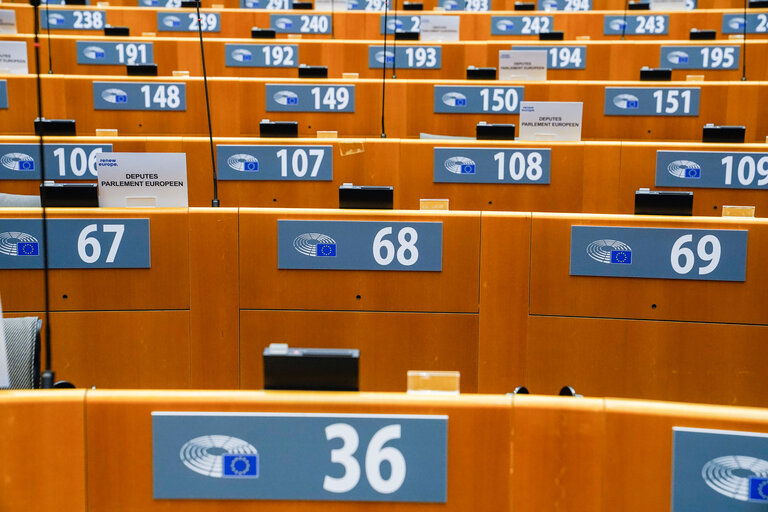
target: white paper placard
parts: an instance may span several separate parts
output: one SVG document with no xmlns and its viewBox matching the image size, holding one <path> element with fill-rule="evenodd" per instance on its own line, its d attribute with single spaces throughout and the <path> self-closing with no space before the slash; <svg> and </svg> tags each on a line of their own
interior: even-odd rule
<svg viewBox="0 0 768 512">
<path fill-rule="evenodd" d="M 347 0 L 315 0 L 314 5 L 314 10 L 319 11 L 330 12 L 347 11 Z"/>
<path fill-rule="evenodd" d="M 106 152 L 100 154 L 96 163 L 98 185 L 99 207 L 188 207 L 186 153 L 122 153 Z"/>
<path fill-rule="evenodd" d="M 499 50 L 499 80 L 516 80 L 545 81 L 547 78 L 547 64 L 548 54 L 546 50 Z"/>
<path fill-rule="evenodd" d="M 690 10 L 686 4 L 686 0 L 650 0 L 650 10 L 673 11 L 681 11 Z"/>
<path fill-rule="evenodd" d="M 453 15 L 422 15 L 420 29 L 420 41 L 459 41 L 459 37 L 460 17 Z"/>
<path fill-rule="evenodd" d="M 0 302 L 0 388 L 6 388 L 10 387 L 9 373 L 8 368 L 6 345 L 5 341 L 4 324 L 2 320 L 2 306 Z"/>
<path fill-rule="evenodd" d="M 15 11 L 2 9 L 0 12 L 0 34 L 17 34 L 17 29 L 16 22 Z"/>
<path fill-rule="evenodd" d="M 520 119 L 519 140 L 540 141 L 581 141 L 582 114 L 583 102 L 538 102 L 522 101 L 520 109 Z"/>
<path fill-rule="evenodd" d="M 11 74 L 28 74 L 27 53 L 27 46 L 25 41 L 0 41 L 0 73 Z"/>
</svg>

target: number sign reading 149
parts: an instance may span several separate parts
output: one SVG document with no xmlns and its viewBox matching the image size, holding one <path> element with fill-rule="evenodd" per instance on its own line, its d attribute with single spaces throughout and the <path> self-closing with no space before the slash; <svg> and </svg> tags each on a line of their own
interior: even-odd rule
<svg viewBox="0 0 768 512">
<path fill-rule="evenodd" d="M 186 110 L 185 83 L 181 82 L 170 83 L 154 82 L 145 83 L 137 82 L 101 82 L 93 81 L 93 88 L 94 110 L 145 110 L 182 111 Z"/>
<path fill-rule="evenodd" d="M 605 87 L 605 96 L 604 114 L 615 116 L 699 116 L 700 88 L 637 88 Z"/>
<path fill-rule="evenodd" d="M 266 84 L 266 111 L 320 112 L 355 112 L 355 85 L 303 85 L 281 84 Z"/>
<path fill-rule="evenodd" d="M 433 91 L 433 112 L 438 113 L 474 113 L 497 114 L 519 114 L 520 102 L 524 100 L 524 87 L 520 86 L 508 87 L 460 86 L 441 86 L 435 85 Z"/>
<path fill-rule="evenodd" d="M 91 144 L 44 144 L 46 179 L 87 180 L 96 180 L 96 160 L 99 154 L 112 151 L 112 144 L 95 145 Z M 39 144 L 0 144 L 0 180 L 40 180 L 40 163 Z"/>
<path fill-rule="evenodd" d="M 266 67 L 293 68 L 298 67 L 298 45 L 292 44 L 287 45 L 283 44 L 225 44 L 226 67 Z"/>
<path fill-rule="evenodd" d="M 592 9 L 591 0 L 538 0 L 538 10 L 551 11 L 588 11 Z"/>
<path fill-rule="evenodd" d="M 308 15 L 270 14 L 270 27 L 278 33 L 309 33 L 330 34 L 332 21 L 331 16 L 325 15 Z"/>
<path fill-rule="evenodd" d="M 383 46 L 368 46 L 368 64 L 370 69 L 381 68 L 385 63 L 387 67 L 394 66 L 400 69 L 441 69 L 441 46 L 406 46 L 388 47 L 385 51 Z"/>
<path fill-rule="evenodd" d="M 409 271 L 442 271 L 442 222 L 390 222 L 278 220 L 278 269 L 384 270 Z"/>
<path fill-rule="evenodd" d="M 675 69 L 738 69 L 740 62 L 740 48 L 736 46 L 661 46 L 660 66 Z"/>
<path fill-rule="evenodd" d="M 668 33 L 669 15 L 644 15 L 622 16 L 614 16 L 606 15 L 604 18 L 604 35 L 665 35 Z"/>
<path fill-rule="evenodd" d="M 540 184 L 545 185 L 550 183 L 550 149 L 468 148 L 453 147 L 449 148 L 435 147 L 433 157 L 434 183 L 483 183 L 506 184 Z"/>
<path fill-rule="evenodd" d="M 548 69 L 586 69 L 587 46 L 514 46 L 512 50 L 546 50 L 548 55 L 547 66 Z"/>
<path fill-rule="evenodd" d="M 545 33 L 553 30 L 553 16 L 492 16 L 491 25 L 491 35 L 536 35 L 540 33 Z"/>
<path fill-rule="evenodd" d="M 656 186 L 682 187 L 689 188 L 745 189 L 755 189 L 768 190 L 768 153 L 658 151 L 656 161 Z"/>
<path fill-rule="evenodd" d="M 199 20 L 197 14 L 193 12 L 157 12 L 157 26 L 159 31 L 164 32 L 197 32 L 200 30 L 204 32 L 221 32 L 220 17 L 219 13 L 205 13 L 201 12 Z"/>
<path fill-rule="evenodd" d="M 735 230 L 587 226 L 571 226 L 570 275 L 697 280 L 736 281 L 746 281 L 747 230 Z"/>
<path fill-rule="evenodd" d="M 60 269 L 93 268 L 150 268 L 150 240 L 148 219 L 48 219 L 48 238 L 49 246 L 48 255 L 50 268 Z M 42 221 L 38 219 L 1 219 L 0 224 L 0 269 L 43 269 L 43 257 L 45 249 L 42 236 Z"/>
<path fill-rule="evenodd" d="M 236 145 L 217 145 L 217 158 L 218 178 L 222 180 L 259 180 L 282 181 L 330 181 L 333 177 L 333 157 L 332 146 L 303 146 L 283 145 L 279 146 L 261 145 L 240 146 Z"/>
<path fill-rule="evenodd" d="M 722 34 L 743 34 L 745 19 L 742 14 L 723 14 L 722 29 Z M 763 13 L 757 14 L 747 14 L 746 23 L 746 33 L 764 33 L 768 32 L 768 14 Z"/>
<path fill-rule="evenodd" d="M 128 65 L 150 63 L 154 62 L 153 53 L 153 43 L 141 43 L 102 41 L 77 41 L 77 64 L 83 64 L 106 65 Z"/>
<path fill-rule="evenodd" d="M 42 12 L 40 18 L 41 28 L 46 29 L 79 30 L 103 30 L 106 22 L 106 16 L 105 11 L 97 10 L 74 10 L 56 9 Z"/>
</svg>

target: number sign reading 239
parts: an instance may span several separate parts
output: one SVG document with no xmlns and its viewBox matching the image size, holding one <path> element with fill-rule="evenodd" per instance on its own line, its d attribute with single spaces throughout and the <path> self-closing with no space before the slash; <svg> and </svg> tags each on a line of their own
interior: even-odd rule
<svg viewBox="0 0 768 512">
<path fill-rule="evenodd" d="M 278 220 L 278 269 L 382 270 L 419 271 L 442 271 L 442 222 L 326 221 Z"/>
<path fill-rule="evenodd" d="M 229 413 L 152 412 L 153 450 L 153 487 L 155 499 L 242 499 L 352 501 L 445 503 L 447 496 L 447 416 L 347 414 Z"/>
</svg>

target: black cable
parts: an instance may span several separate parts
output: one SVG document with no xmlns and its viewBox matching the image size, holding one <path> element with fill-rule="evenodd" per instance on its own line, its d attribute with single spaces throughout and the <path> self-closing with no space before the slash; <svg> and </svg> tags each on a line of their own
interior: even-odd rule
<svg viewBox="0 0 768 512">
<path fill-rule="evenodd" d="M 397 23 L 397 11 L 398 7 L 397 4 L 397 0 L 393 0 L 395 1 L 394 7 L 395 25 L 394 31 L 393 54 L 392 79 L 396 79 L 396 73 L 397 51 L 396 53 L 397 45 L 397 28 L 398 30 Z M 389 0 L 385 0 L 385 8 L 387 7 Z M 386 55 L 385 60 L 386 62 Z"/>
<path fill-rule="evenodd" d="M 218 190 L 218 183 L 216 166 L 212 130 L 211 118 L 209 102 L 209 95 L 207 83 L 207 77 L 204 53 L 203 39 L 202 34 L 202 23 L 200 11 L 200 1 L 195 2 L 197 14 L 199 38 L 200 42 L 202 65 L 207 115 L 212 166 L 213 184 L 213 192 L 212 207 L 219 207 Z"/>
<path fill-rule="evenodd" d="M 385 1 L 385 12 L 383 36 L 384 40 L 382 70 L 382 97 L 381 120 L 381 138 L 386 138 L 385 123 L 385 94 L 386 72 L 386 57 L 387 43 L 388 21 L 388 2 Z"/>
<path fill-rule="evenodd" d="M 624 40 L 625 38 L 626 29 L 627 25 L 627 14 L 629 2 L 629 0 L 625 0 L 625 6 L 623 16 L 621 39 Z"/>
<path fill-rule="evenodd" d="M 49 14 L 48 3 L 46 0 L 46 16 L 47 40 L 49 63 L 49 67 L 48 74 L 53 74 L 52 65 L 51 39 L 50 36 L 50 21 Z M 39 8 L 39 1 L 35 9 Z M 36 33 L 36 35 L 39 31 L 39 26 Z M 31 0 L 32 3 L 36 0 Z"/>
<path fill-rule="evenodd" d="M 742 81 L 746 81 L 746 52 L 747 30 L 747 25 L 748 21 L 747 16 L 747 6 L 748 0 L 744 0 L 744 5 L 743 12 L 744 16 L 743 31 L 742 57 L 742 71 L 743 69 Z"/>
</svg>

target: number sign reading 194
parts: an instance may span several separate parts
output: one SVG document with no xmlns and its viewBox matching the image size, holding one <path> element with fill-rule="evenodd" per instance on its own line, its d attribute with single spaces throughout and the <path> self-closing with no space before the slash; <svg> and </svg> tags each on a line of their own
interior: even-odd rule
<svg viewBox="0 0 768 512">
<path fill-rule="evenodd" d="M 462 86 L 440 86 L 436 85 L 433 90 L 434 102 L 434 113 L 474 113 L 497 114 L 519 114 L 520 102 L 524 100 L 524 87 L 520 86 L 508 87 Z"/>
<path fill-rule="evenodd" d="M 7 109 L 8 107 L 7 80 L 0 80 L 0 109 Z"/>
<path fill-rule="evenodd" d="M 439 0 L 437 5 L 447 11 L 487 12 L 491 10 L 491 0 Z"/>
<path fill-rule="evenodd" d="M 99 154 L 112 151 L 112 144 L 44 144 L 46 179 L 85 180 L 96 180 L 96 160 Z M 0 144 L 0 180 L 40 180 L 40 163 L 39 144 Z"/>
<path fill-rule="evenodd" d="M 657 151 L 656 164 L 656 186 L 682 187 L 689 188 L 745 189 L 755 189 L 768 190 L 768 153 L 717 152 L 663 151 Z"/>
<path fill-rule="evenodd" d="M 448 417 L 440 415 L 396 415 L 284 413 L 210 413 L 152 411 L 153 495 L 154 499 L 223 499 L 353 501 L 445 503 L 447 498 L 447 437 Z"/>
<path fill-rule="evenodd" d="M 483 183 L 506 184 L 550 184 L 551 149 L 465 148 L 456 147 L 448 148 L 434 147 L 433 167 L 435 183 Z"/>
<path fill-rule="evenodd" d="M 162 83 L 158 82 L 143 83 L 139 82 L 103 82 L 93 81 L 93 88 L 94 110 L 145 110 L 182 111 L 186 110 L 185 83 L 181 82 Z"/>
<path fill-rule="evenodd" d="M 570 275 L 698 280 L 735 281 L 746 281 L 747 230 L 686 229 L 633 227 L 571 226 Z"/>
<path fill-rule="evenodd" d="M 388 47 L 385 53 L 384 46 L 368 46 L 368 64 L 370 69 L 380 68 L 386 63 L 387 67 L 394 66 L 399 69 L 441 69 L 441 46 L 406 46 Z"/>
<path fill-rule="evenodd" d="M 275 10 L 287 10 L 292 9 L 292 0 L 240 0 L 240 8 Z"/>
<path fill-rule="evenodd" d="M 605 96 L 604 114 L 615 116 L 699 116 L 700 88 L 639 88 L 605 87 Z"/>
<path fill-rule="evenodd" d="M 103 30 L 106 23 L 106 16 L 105 11 L 99 10 L 73 10 L 58 9 L 54 10 L 46 11 L 41 12 L 40 21 L 42 29 L 83 30 Z"/>
<path fill-rule="evenodd" d="M 308 33 L 331 34 L 332 16 L 324 15 L 304 15 L 282 14 L 270 14 L 270 27 L 278 33 Z"/>
<path fill-rule="evenodd" d="M 604 18 L 604 35 L 665 35 L 668 33 L 669 15 L 644 15 L 618 16 L 606 15 Z"/>
<path fill-rule="evenodd" d="M 91 219 L 48 219 L 48 238 L 49 246 L 48 255 L 50 268 L 60 269 L 91 268 L 150 268 L 150 239 L 148 219 L 114 219 L 95 218 Z M 38 219 L 0 219 L 0 269 L 43 269 L 43 257 L 45 249 L 42 236 L 42 221 Z"/>
<path fill-rule="evenodd" d="M 745 19 L 743 14 L 723 14 L 722 29 L 722 34 L 743 34 Z M 747 14 L 746 23 L 746 33 L 764 33 L 768 32 L 768 14 L 763 13 L 757 14 Z"/>
<path fill-rule="evenodd" d="M 154 62 L 153 53 L 153 43 L 139 43 L 123 42 L 101 41 L 77 41 L 77 64 L 84 64 L 109 65 L 128 65 L 150 63 Z"/>
<path fill-rule="evenodd" d="M 591 0 L 538 0 L 538 10 L 551 11 L 588 11 L 592 9 L 592 5 Z"/>
<path fill-rule="evenodd" d="M 675 69 L 738 69 L 740 64 L 740 48 L 735 46 L 661 46 L 660 66 Z"/>
<path fill-rule="evenodd" d="M 417 15 L 411 16 L 402 16 L 395 18 L 392 16 L 387 16 L 387 34 L 392 34 L 396 32 L 420 32 L 421 22 L 421 17 Z M 381 15 L 380 18 L 380 34 L 384 35 L 384 28 L 385 16 Z"/>
<path fill-rule="evenodd" d="M 586 69 L 587 46 L 514 46 L 512 50 L 546 50 L 548 55 L 547 66 L 548 69 Z"/>
<path fill-rule="evenodd" d="M 553 30 L 553 16 L 492 16 L 491 25 L 491 35 L 536 35 L 540 33 L 545 33 Z"/>
<path fill-rule="evenodd" d="M 226 67 L 265 67 L 294 68 L 298 67 L 298 45 L 292 44 L 225 44 Z"/>
<path fill-rule="evenodd" d="M 197 32 L 201 30 L 204 32 L 221 32 L 220 17 L 219 13 L 207 13 L 201 12 L 199 20 L 196 13 L 192 12 L 157 12 L 157 26 L 159 31 L 164 32 Z"/>
<path fill-rule="evenodd" d="M 278 220 L 278 269 L 384 270 L 409 271 L 442 271 L 442 222 L 394 222 Z"/>
<path fill-rule="evenodd" d="M 259 180 L 282 181 L 330 181 L 333 177 L 333 157 L 332 146 L 256 145 L 243 146 L 239 145 L 217 145 L 217 158 L 218 178 L 222 180 Z"/>
<path fill-rule="evenodd" d="M 266 111 L 320 112 L 355 112 L 355 85 L 303 85 L 281 84 L 266 84 Z"/>
</svg>

